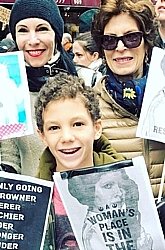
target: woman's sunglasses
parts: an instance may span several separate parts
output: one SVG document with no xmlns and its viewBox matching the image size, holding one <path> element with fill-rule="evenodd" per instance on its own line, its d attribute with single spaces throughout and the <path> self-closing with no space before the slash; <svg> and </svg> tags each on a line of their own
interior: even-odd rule
<svg viewBox="0 0 165 250">
<path fill-rule="evenodd" d="M 144 34 L 140 31 L 136 32 L 132 32 L 122 36 L 107 35 L 103 35 L 101 38 L 102 42 L 102 48 L 105 50 L 112 50 L 116 49 L 119 41 L 120 40 L 122 41 L 125 47 L 129 48 L 129 49 L 138 47 L 141 43 L 143 35 Z"/>
</svg>

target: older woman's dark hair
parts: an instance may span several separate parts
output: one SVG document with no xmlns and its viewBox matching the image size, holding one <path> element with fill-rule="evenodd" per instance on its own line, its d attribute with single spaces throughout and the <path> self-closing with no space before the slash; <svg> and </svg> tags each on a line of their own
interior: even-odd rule
<svg viewBox="0 0 165 250">
<path fill-rule="evenodd" d="M 60 100 L 64 100 L 67 98 L 73 99 L 77 97 L 80 97 L 81 101 L 83 102 L 89 113 L 93 122 L 101 118 L 98 98 L 97 97 L 92 87 L 85 86 L 85 85 L 84 81 L 76 76 L 69 75 L 65 73 L 60 73 L 55 76 L 51 78 L 49 78 L 46 84 L 42 86 L 36 100 L 35 105 L 35 112 L 36 120 L 38 128 L 42 133 L 43 131 L 43 123 L 44 125 L 43 116 L 43 112 L 46 108 L 49 102 Z M 65 112 L 63 111 L 61 110 L 61 112 Z"/>
<path fill-rule="evenodd" d="M 128 13 L 131 17 L 135 19 L 139 28 L 139 30 L 143 32 L 143 35 L 145 43 L 148 46 L 149 56 L 152 48 L 158 44 L 155 44 L 155 39 L 157 34 L 157 30 L 158 24 L 155 18 L 156 16 L 154 7 L 151 1 L 149 0 L 141 0 L 137 1 L 125 0 L 103 0 L 101 6 L 100 11 L 96 16 L 92 26 L 92 35 L 97 44 L 97 45 L 102 52 L 103 54 L 103 51 L 101 47 L 101 37 L 104 33 L 104 29 L 106 25 L 112 17 L 118 15 L 122 13 Z"/>
</svg>

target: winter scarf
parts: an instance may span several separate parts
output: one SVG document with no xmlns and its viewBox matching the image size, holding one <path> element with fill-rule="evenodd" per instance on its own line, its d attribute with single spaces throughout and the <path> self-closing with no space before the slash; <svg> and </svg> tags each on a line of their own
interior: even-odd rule
<svg viewBox="0 0 165 250">
<path fill-rule="evenodd" d="M 142 78 L 137 79 L 133 79 L 119 80 L 117 76 L 113 74 L 111 70 L 107 69 L 106 87 L 108 91 L 112 96 L 117 103 L 128 111 L 135 115 L 139 117 L 141 109 L 146 83 L 148 71 L 148 67 L 145 74 Z"/>
</svg>

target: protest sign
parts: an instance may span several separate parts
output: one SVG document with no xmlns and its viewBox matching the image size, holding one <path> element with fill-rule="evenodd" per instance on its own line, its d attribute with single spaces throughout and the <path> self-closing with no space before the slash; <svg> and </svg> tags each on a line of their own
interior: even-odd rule
<svg viewBox="0 0 165 250">
<path fill-rule="evenodd" d="M 164 238 L 150 183 L 145 164 L 144 158 L 141 156 L 132 159 L 102 166 L 77 170 L 68 171 L 60 173 L 54 173 L 54 180 L 65 208 L 78 243 L 81 250 L 117 250 L 121 249 L 126 250 L 156 250 L 165 249 L 165 245 Z"/>
<path fill-rule="evenodd" d="M 0 55 L 0 140 L 14 137 L 18 137 L 31 134 L 33 133 L 32 118 L 31 111 L 30 98 L 26 72 L 24 59 L 22 51 L 14 52 L 2 53 Z"/>
<path fill-rule="evenodd" d="M 165 117 L 164 113 L 165 107 L 165 50 L 156 47 L 153 49 L 152 56 L 149 71 L 146 86 L 141 111 L 138 125 L 137 129 L 136 136 L 144 138 L 162 142 L 164 143 L 165 141 Z"/>
<path fill-rule="evenodd" d="M 2 6 L 0 6 L 0 22 L 4 23 L 3 24 L 3 28 L 2 29 L 6 26 L 7 23 L 8 25 L 11 10 Z"/>
<path fill-rule="evenodd" d="M 53 186 L 53 182 L 38 179 L 33 177 L 15 174 L 7 173 L 0 170 L 0 249 L 36 250 L 42 250 L 43 248 L 44 241 L 48 219 L 49 211 L 52 195 Z"/>
</svg>

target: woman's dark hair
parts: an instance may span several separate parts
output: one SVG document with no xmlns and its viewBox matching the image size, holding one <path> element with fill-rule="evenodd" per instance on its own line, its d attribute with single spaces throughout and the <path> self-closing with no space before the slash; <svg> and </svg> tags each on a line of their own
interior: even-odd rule
<svg viewBox="0 0 165 250">
<path fill-rule="evenodd" d="M 135 19 L 139 28 L 139 30 L 143 32 L 144 41 L 147 46 L 148 46 L 148 52 L 150 57 L 152 46 L 156 46 L 155 41 L 156 36 L 157 34 L 157 30 L 158 24 L 155 18 L 156 16 L 154 7 L 150 0 L 130 1 L 132 0 L 104 0 L 101 5 L 100 12 L 97 14 L 93 23 L 91 32 L 94 39 L 97 44 L 97 45 L 102 53 L 103 55 L 103 51 L 101 45 L 101 37 L 104 33 L 104 29 L 107 24 L 112 17 L 118 15 L 122 13 L 128 13 L 131 17 Z"/>
<path fill-rule="evenodd" d="M 95 52 L 98 52 L 99 54 L 99 58 L 100 56 L 100 51 L 95 41 L 92 36 L 91 32 L 83 32 L 85 33 L 81 34 L 78 36 L 77 37 L 74 41 L 76 41 L 81 45 L 84 50 L 85 51 L 89 52 L 91 55 Z"/>
</svg>

